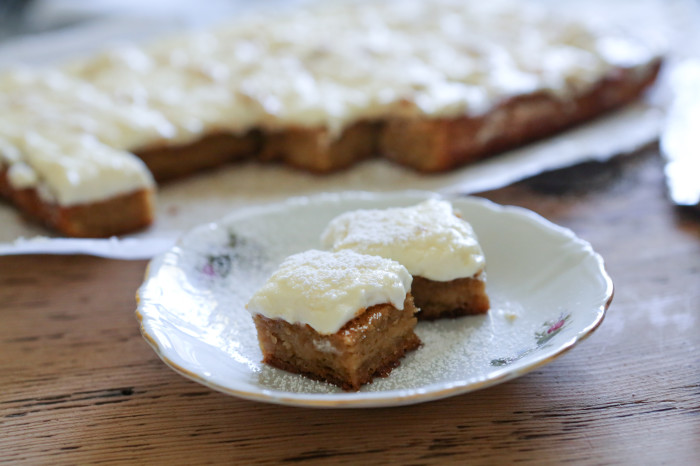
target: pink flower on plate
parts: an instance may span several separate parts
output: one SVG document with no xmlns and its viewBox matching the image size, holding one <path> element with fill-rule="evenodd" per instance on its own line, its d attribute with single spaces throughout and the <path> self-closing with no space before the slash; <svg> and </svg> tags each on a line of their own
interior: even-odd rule
<svg viewBox="0 0 700 466">
<path fill-rule="evenodd" d="M 207 263 L 203 268 L 202 271 L 204 274 L 210 277 L 212 277 L 216 274 L 215 273 L 214 269 L 211 263 Z"/>
<path fill-rule="evenodd" d="M 556 321 L 546 321 L 542 326 L 543 330 L 535 332 L 535 346 L 527 350 L 520 351 L 517 355 L 509 357 L 498 358 L 491 361 L 491 366 L 504 366 L 512 363 L 526 356 L 547 344 L 559 331 L 563 329 L 571 317 L 571 313 L 564 314 L 562 313 Z"/>
<path fill-rule="evenodd" d="M 558 330 L 565 324 L 566 320 L 565 318 L 561 318 L 549 328 L 546 333 L 549 334 Z"/>
<path fill-rule="evenodd" d="M 571 316 L 570 312 L 569 314 L 561 314 L 556 321 L 549 321 L 545 322 L 544 326 L 546 329 L 535 334 L 536 340 L 538 346 L 545 344 L 561 330 L 565 327 Z"/>
</svg>

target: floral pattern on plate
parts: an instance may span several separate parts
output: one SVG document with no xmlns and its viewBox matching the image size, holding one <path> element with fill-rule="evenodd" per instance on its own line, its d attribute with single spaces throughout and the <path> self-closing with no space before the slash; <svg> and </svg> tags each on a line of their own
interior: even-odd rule
<svg viewBox="0 0 700 466">
<path fill-rule="evenodd" d="M 504 366 L 512 363 L 522 358 L 544 346 L 566 326 L 571 316 L 570 314 L 561 314 L 558 319 L 548 321 L 543 324 L 543 328 L 535 333 L 535 341 L 536 345 L 533 347 L 519 351 L 515 356 L 494 359 L 490 361 L 492 366 Z"/>
</svg>

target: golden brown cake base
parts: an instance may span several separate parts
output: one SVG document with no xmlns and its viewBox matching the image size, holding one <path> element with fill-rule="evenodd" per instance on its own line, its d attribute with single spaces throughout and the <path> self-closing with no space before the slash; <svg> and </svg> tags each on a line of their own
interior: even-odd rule
<svg viewBox="0 0 700 466">
<path fill-rule="evenodd" d="M 258 153 L 262 144 L 262 135 L 255 130 L 244 135 L 237 135 L 226 133 L 212 134 L 190 144 L 179 146 L 161 146 L 146 148 L 135 151 L 135 155 L 142 159 L 152 174 L 155 180 L 162 181 L 185 176 L 200 171 L 217 167 L 230 162 L 244 159 Z"/>
<path fill-rule="evenodd" d="M 655 79 L 660 67 L 660 60 L 644 68 L 617 69 L 590 90 L 578 96 L 564 100 L 542 93 L 514 97 L 481 117 L 464 117 L 445 119 L 397 119 L 388 121 L 381 134 L 378 151 L 383 155 L 399 163 L 423 172 L 436 172 L 448 170 L 553 134 L 596 117 L 635 100 Z"/>
<path fill-rule="evenodd" d="M 154 192 L 149 189 L 144 189 L 114 197 L 110 199 L 87 204 L 82 204 L 66 207 L 44 201 L 39 195 L 36 189 L 15 189 L 11 187 L 7 176 L 6 169 L 0 167 L 0 196 L 5 197 L 22 211 L 26 215 L 67 236 L 76 237 L 107 237 L 137 231 L 151 224 L 153 220 L 154 210 Z"/>
<path fill-rule="evenodd" d="M 332 137 L 327 129 L 293 128 L 283 131 L 267 134 L 262 150 L 259 156 L 261 161 L 280 161 L 288 165 L 315 173 L 326 173 L 345 168 L 376 155 L 381 124 L 373 122 L 359 122 L 349 127 L 337 138 Z"/>
<path fill-rule="evenodd" d="M 414 297 L 415 304 L 421 311 L 418 315 L 419 320 L 433 320 L 441 318 L 449 318 L 487 313 L 490 307 L 490 302 L 486 290 L 486 284 L 479 273 L 476 277 L 462 278 L 444 282 L 436 281 L 417 276 L 413 277 L 411 292 Z"/>
<path fill-rule="evenodd" d="M 364 384 L 371 382 L 374 376 L 386 377 L 400 362 L 405 353 L 415 349 L 421 344 L 414 330 L 417 320 L 414 314 L 417 310 L 409 294 L 404 305 L 404 310 L 399 310 L 389 304 L 382 304 L 370 307 L 363 313 L 346 324 L 335 334 L 321 335 L 308 325 L 291 324 L 281 319 L 270 319 L 258 314 L 254 318 L 264 363 L 294 373 L 302 374 L 313 379 L 327 382 L 340 386 L 343 390 L 356 391 Z"/>
</svg>

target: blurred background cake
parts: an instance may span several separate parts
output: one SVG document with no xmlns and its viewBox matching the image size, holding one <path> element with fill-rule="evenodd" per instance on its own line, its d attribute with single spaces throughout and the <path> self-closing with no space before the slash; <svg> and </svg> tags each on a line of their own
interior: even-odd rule
<svg viewBox="0 0 700 466">
<path fill-rule="evenodd" d="M 502 1 L 489 2 L 439 1 L 346 2 L 290 8 L 282 13 L 249 12 L 231 21 L 145 43 L 120 46 L 56 64 L 49 69 L 12 68 L 1 71 L 0 192 L 25 213 L 69 236 L 108 236 L 133 231 L 148 225 L 153 219 L 153 181 L 179 177 L 241 159 L 278 162 L 317 173 L 332 172 L 377 155 L 422 172 L 446 171 L 568 128 L 637 99 L 656 78 L 662 55 L 655 43 L 528 2 Z M 117 176 L 116 165 L 125 167 L 126 176 Z M 157 2 L 150 6 L 150 14 L 160 11 Z M 209 13 L 224 7 L 216 1 Z"/>
</svg>

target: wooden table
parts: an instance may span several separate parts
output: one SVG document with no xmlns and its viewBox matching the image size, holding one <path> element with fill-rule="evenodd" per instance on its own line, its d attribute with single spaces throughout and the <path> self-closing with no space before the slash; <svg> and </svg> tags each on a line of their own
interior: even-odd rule
<svg viewBox="0 0 700 466">
<path fill-rule="evenodd" d="M 0 461 L 34 464 L 119 462 L 192 464 L 196 463 L 331 462 L 387 464 L 464 463 L 554 462 L 660 464 L 700 464 L 700 216 L 676 210 L 666 199 L 660 158 L 653 148 L 636 155 L 604 164 L 587 164 L 482 194 L 495 202 L 525 206 L 573 230 L 592 243 L 605 258 L 617 292 L 605 322 L 589 339 L 556 361 L 514 381 L 476 392 L 426 404 L 391 409 L 319 410 L 275 406 L 241 400 L 215 392 L 178 375 L 163 364 L 140 336 L 134 313 L 134 294 L 143 277 L 146 261 L 121 261 L 79 256 L 0 257 Z"/>
</svg>

